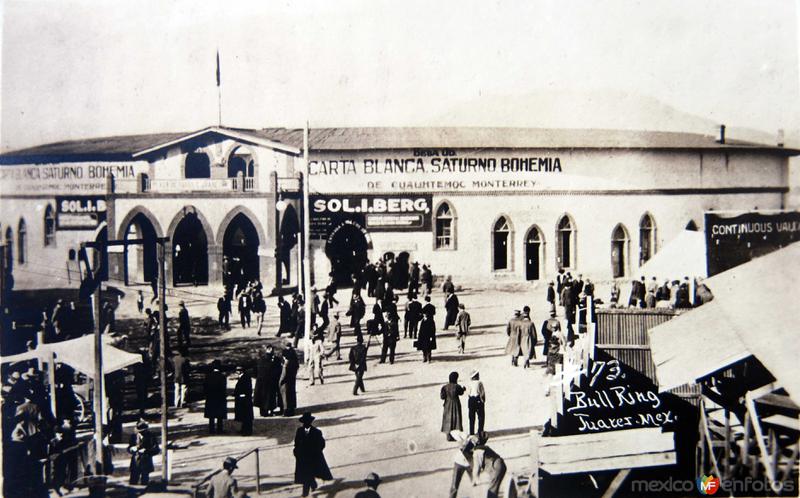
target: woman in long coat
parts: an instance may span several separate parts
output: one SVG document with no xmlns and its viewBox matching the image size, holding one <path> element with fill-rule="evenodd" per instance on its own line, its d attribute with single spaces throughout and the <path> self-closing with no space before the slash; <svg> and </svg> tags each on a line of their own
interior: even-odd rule
<svg viewBox="0 0 800 498">
<path fill-rule="evenodd" d="M 443 401 L 443 411 L 441 431 L 447 434 L 447 441 L 454 441 L 449 431 L 455 430 L 462 431 L 462 413 L 460 400 L 459 396 L 465 393 L 465 388 L 457 383 L 458 379 L 458 372 L 451 372 L 449 376 L 449 382 L 441 388 L 440 396 Z"/>
<path fill-rule="evenodd" d="M 424 314 L 423 319 L 419 326 L 419 334 L 416 343 L 416 348 L 423 352 L 423 362 L 428 362 L 432 360 L 431 355 L 432 350 L 436 350 L 436 345 L 435 324 L 433 318 L 430 314 Z"/>
<path fill-rule="evenodd" d="M 451 291 L 447 296 L 445 303 L 445 307 L 446 311 L 445 321 L 443 329 L 447 330 L 450 326 L 455 324 L 459 308 L 459 300 L 457 296 Z"/>
<path fill-rule="evenodd" d="M 294 455 L 296 460 L 295 473 L 295 484 L 303 484 L 303 496 L 307 496 L 309 492 L 317 488 L 316 477 L 327 481 L 333 478 L 323 453 L 326 444 L 322 432 L 317 428 L 311 425 L 315 417 L 306 411 L 298 420 L 304 425 L 297 429 L 294 442 Z"/>
<path fill-rule="evenodd" d="M 254 403 L 259 409 L 261 417 L 271 415 L 270 410 L 271 410 L 269 397 L 271 393 L 271 382 L 273 355 L 271 346 L 267 346 L 262 354 L 257 361 L 257 370 L 254 397 Z"/>
</svg>

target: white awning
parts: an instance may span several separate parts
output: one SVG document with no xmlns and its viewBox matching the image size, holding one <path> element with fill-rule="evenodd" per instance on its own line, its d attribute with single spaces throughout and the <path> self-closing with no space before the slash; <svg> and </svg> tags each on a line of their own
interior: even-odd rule
<svg viewBox="0 0 800 498">
<path fill-rule="evenodd" d="M 655 276 L 662 280 L 666 279 L 675 280 L 681 279 L 685 276 L 707 278 L 706 241 L 703 232 L 684 230 L 658 250 L 636 273 L 640 276 L 650 277 Z"/>
<path fill-rule="evenodd" d="M 94 374 L 94 336 L 90 334 L 79 338 L 61 342 L 42 344 L 35 350 L 2 358 L 2 363 L 12 363 L 37 358 L 47 359 L 49 353 L 55 353 L 57 361 L 67 364 L 79 371 L 90 376 Z M 107 374 L 141 362 L 141 355 L 130 353 L 112 346 L 110 337 L 104 335 L 102 348 L 103 356 L 103 373 Z"/>
</svg>

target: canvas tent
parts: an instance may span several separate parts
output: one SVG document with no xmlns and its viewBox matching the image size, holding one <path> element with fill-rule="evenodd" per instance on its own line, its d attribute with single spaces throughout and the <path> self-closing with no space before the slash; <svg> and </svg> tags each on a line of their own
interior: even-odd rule
<svg viewBox="0 0 800 498">
<path fill-rule="evenodd" d="M 94 371 L 94 335 L 87 335 L 79 338 L 61 342 L 42 344 L 35 350 L 2 358 L 2 363 L 11 363 L 40 358 L 47 361 L 50 353 L 54 353 L 57 361 L 64 363 L 87 375 L 92 375 Z M 141 361 L 141 356 L 124 351 L 111 345 L 112 339 L 107 336 L 103 336 L 103 373 L 106 374 L 126 368 Z"/>
<path fill-rule="evenodd" d="M 705 235 L 701 232 L 684 230 L 658 250 L 637 272 L 639 276 L 651 277 L 656 276 L 660 278 L 679 279 L 685 276 L 707 278 L 706 244 Z"/>
<path fill-rule="evenodd" d="M 800 377 L 797 373 L 797 360 L 800 356 L 800 345 L 796 338 L 797 323 L 793 311 L 796 305 L 796 283 L 800 277 L 800 243 L 794 243 L 784 248 L 724 272 L 705 281 L 714 295 L 714 300 L 648 331 L 652 354 L 660 391 L 702 378 L 751 355 L 755 356 L 770 372 L 786 390 L 795 403 L 800 402 Z"/>
</svg>

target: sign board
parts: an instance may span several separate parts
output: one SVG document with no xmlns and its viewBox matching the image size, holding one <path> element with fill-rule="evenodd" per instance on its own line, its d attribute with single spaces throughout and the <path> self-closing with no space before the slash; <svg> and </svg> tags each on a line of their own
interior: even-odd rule
<svg viewBox="0 0 800 498">
<path fill-rule="evenodd" d="M 711 212 L 705 213 L 705 227 L 708 275 L 712 276 L 785 246 L 800 239 L 800 211 L 771 213 L 751 212 L 733 216 L 725 216 Z"/>
<path fill-rule="evenodd" d="M 363 195 L 310 195 L 311 214 L 310 219 L 311 239 L 327 239 L 333 230 L 347 221 L 361 227 L 368 232 L 391 231 L 423 232 L 431 230 L 432 194 L 398 194 L 376 195 L 367 194 Z"/>
<path fill-rule="evenodd" d="M 95 230 L 106 218 L 107 205 L 104 196 L 56 196 L 57 230 Z"/>
<path fill-rule="evenodd" d="M 116 162 L 100 163 L 88 162 L 33 164 L 29 165 L 3 165 L 0 169 L 0 183 L 4 194 L 39 194 L 44 195 L 51 194 L 56 195 L 66 193 L 77 195 L 97 195 L 106 193 L 106 179 L 111 176 L 119 180 L 135 180 L 137 175 L 148 171 L 149 165 L 145 160 L 134 162 Z"/>
<path fill-rule="evenodd" d="M 672 403 L 667 399 L 668 395 L 658 393 L 657 387 L 627 365 L 615 359 L 591 361 L 590 371 L 580 386 L 573 388 L 569 397 L 565 400 L 563 421 L 558 425 L 563 434 L 580 434 L 654 427 L 671 428 L 677 420 Z"/>
</svg>

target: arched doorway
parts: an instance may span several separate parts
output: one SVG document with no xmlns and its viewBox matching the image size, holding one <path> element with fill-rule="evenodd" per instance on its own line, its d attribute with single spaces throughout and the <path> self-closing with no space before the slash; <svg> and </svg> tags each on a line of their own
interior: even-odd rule
<svg viewBox="0 0 800 498">
<path fill-rule="evenodd" d="M 157 257 L 157 235 L 154 227 L 150 220 L 143 213 L 139 213 L 131 219 L 124 232 L 124 240 L 142 239 L 144 243 L 126 245 L 124 255 L 125 272 L 124 277 L 126 285 L 150 282 L 156 279 L 158 274 Z"/>
<path fill-rule="evenodd" d="M 640 258 L 639 265 L 641 266 L 651 258 L 655 251 L 655 223 L 652 217 L 649 213 L 645 213 L 640 220 L 639 228 L 640 236 Z"/>
<path fill-rule="evenodd" d="M 260 273 L 258 251 L 260 241 L 255 226 L 245 214 L 239 213 L 231 221 L 225 231 L 223 239 L 223 260 L 227 260 L 227 270 L 223 278 L 223 284 L 243 286 L 248 282 L 255 280 L 260 280 Z"/>
<path fill-rule="evenodd" d="M 493 270 L 505 270 L 509 269 L 509 253 L 511 228 L 506 217 L 502 216 L 495 222 L 492 235 L 493 241 Z"/>
<path fill-rule="evenodd" d="M 348 286 L 353 284 L 353 276 L 358 274 L 368 261 L 367 252 L 370 246 L 365 233 L 361 227 L 351 222 L 344 222 L 335 229 L 328 238 L 325 251 L 331 263 L 331 271 L 335 284 L 339 286 Z"/>
<path fill-rule="evenodd" d="M 556 249 L 557 253 L 556 258 L 557 267 L 560 269 L 565 268 L 572 268 L 574 265 L 574 256 L 575 246 L 574 242 L 575 234 L 575 227 L 569 215 L 564 215 L 558 222 L 556 230 Z"/>
<path fill-rule="evenodd" d="M 189 284 L 198 285 L 208 283 L 208 243 L 205 230 L 196 213 L 189 212 L 183 217 L 175 229 L 172 239 L 173 285 Z"/>
<path fill-rule="evenodd" d="M 543 242 L 542 234 L 538 227 L 534 226 L 529 230 L 525 240 L 526 274 L 526 280 L 532 281 L 541 279 L 542 246 Z"/>
<path fill-rule="evenodd" d="M 300 229 L 297 213 L 295 209 L 292 205 L 288 205 L 283 215 L 280 227 L 280 243 L 279 264 L 281 264 L 281 276 L 282 284 L 289 284 L 296 283 L 293 278 L 291 261 L 298 261 L 298 236 Z"/>
<path fill-rule="evenodd" d="M 623 225 L 618 224 L 612 232 L 611 250 L 612 277 L 617 278 L 626 276 L 628 243 L 629 239 L 627 231 Z"/>
<path fill-rule="evenodd" d="M 195 178 L 210 178 L 211 174 L 210 159 L 208 155 L 202 152 L 192 152 L 187 155 L 185 160 L 184 177 L 188 179 Z"/>
</svg>

